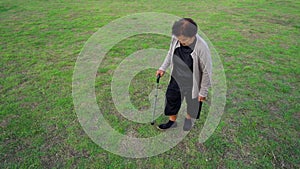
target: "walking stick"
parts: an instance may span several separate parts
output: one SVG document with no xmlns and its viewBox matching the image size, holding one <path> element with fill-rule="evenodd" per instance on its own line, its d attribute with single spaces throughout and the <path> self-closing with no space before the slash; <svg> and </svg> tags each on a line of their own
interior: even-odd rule
<svg viewBox="0 0 300 169">
<path fill-rule="evenodd" d="M 158 94 L 158 89 L 159 81 L 161 76 L 159 75 L 157 75 L 156 84 L 156 89 L 155 93 L 154 106 L 152 117 L 152 120 L 151 125 L 154 125 L 155 121 L 154 119 L 156 107 L 157 98 Z"/>
</svg>

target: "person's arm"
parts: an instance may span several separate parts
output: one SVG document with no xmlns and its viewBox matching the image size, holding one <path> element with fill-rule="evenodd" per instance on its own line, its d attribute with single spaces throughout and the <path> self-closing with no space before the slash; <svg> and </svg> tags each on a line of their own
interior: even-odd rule
<svg viewBox="0 0 300 169">
<path fill-rule="evenodd" d="M 159 73 L 160 76 L 163 76 L 167 68 L 170 66 L 171 62 L 171 58 L 173 54 L 172 51 L 173 53 L 172 47 L 173 49 L 173 45 L 175 41 L 175 39 L 173 35 L 171 41 L 170 45 L 169 50 L 165 59 L 163 63 L 159 69 L 157 70 L 156 75 L 156 77 Z"/>
<path fill-rule="evenodd" d="M 199 101 L 204 101 L 206 98 L 208 94 L 208 91 L 211 85 L 212 69 L 212 61 L 210 52 L 208 47 L 207 46 L 201 50 L 200 55 L 200 68 L 203 70 L 200 70 L 202 73 L 201 87 L 199 93 Z"/>
</svg>

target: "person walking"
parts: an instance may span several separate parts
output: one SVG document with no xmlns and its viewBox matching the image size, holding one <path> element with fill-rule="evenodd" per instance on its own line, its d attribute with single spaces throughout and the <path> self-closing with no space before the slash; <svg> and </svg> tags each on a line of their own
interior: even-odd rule
<svg viewBox="0 0 300 169">
<path fill-rule="evenodd" d="M 183 130 L 188 132 L 192 127 L 192 118 L 199 119 L 202 105 L 202 102 L 205 101 L 208 94 L 209 87 L 211 86 L 212 66 L 212 62 L 208 45 L 200 36 L 197 32 L 198 28 L 197 24 L 190 18 L 182 18 L 174 23 L 172 27 L 172 37 L 168 53 L 160 68 L 156 71 L 156 75 L 161 77 L 165 74 L 166 68 L 171 67 L 171 76 L 166 93 L 164 114 L 169 117 L 169 121 L 163 124 L 157 126 L 159 129 L 164 130 L 177 126 L 176 119 L 183 100 L 185 99 L 187 106 L 187 113 L 184 121 Z"/>
</svg>

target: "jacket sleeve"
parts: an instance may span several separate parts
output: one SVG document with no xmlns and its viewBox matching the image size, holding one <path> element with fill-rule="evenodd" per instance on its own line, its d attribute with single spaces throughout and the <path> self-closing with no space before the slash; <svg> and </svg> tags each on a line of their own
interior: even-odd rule
<svg viewBox="0 0 300 169">
<path fill-rule="evenodd" d="M 174 44 L 176 40 L 173 35 L 171 41 L 170 45 L 169 50 L 165 59 L 163 63 L 159 69 L 160 70 L 166 71 L 166 69 L 170 66 L 171 62 L 171 58 L 173 54 L 172 51 L 173 53 L 173 44 Z"/>
<path fill-rule="evenodd" d="M 207 97 L 208 93 L 208 91 L 211 86 L 212 78 L 211 80 L 212 74 L 212 61 L 210 51 L 208 47 L 209 46 L 204 46 L 206 47 L 202 49 L 200 53 L 200 67 L 202 74 L 202 78 L 200 87 L 199 96 L 206 97 Z"/>
</svg>

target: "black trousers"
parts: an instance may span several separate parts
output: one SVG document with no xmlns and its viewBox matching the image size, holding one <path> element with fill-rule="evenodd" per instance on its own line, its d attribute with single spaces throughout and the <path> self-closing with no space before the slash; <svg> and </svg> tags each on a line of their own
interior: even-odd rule
<svg viewBox="0 0 300 169">
<path fill-rule="evenodd" d="M 169 116 L 173 115 L 177 115 L 181 107 L 182 101 L 185 99 L 187 106 L 187 112 L 192 118 L 199 119 L 202 105 L 202 102 L 198 102 L 198 98 L 192 98 L 192 87 L 187 87 L 185 86 L 179 87 L 178 83 L 176 82 L 174 78 L 171 78 L 171 80 L 169 84 L 166 92 L 165 107 L 165 115 Z"/>
</svg>

